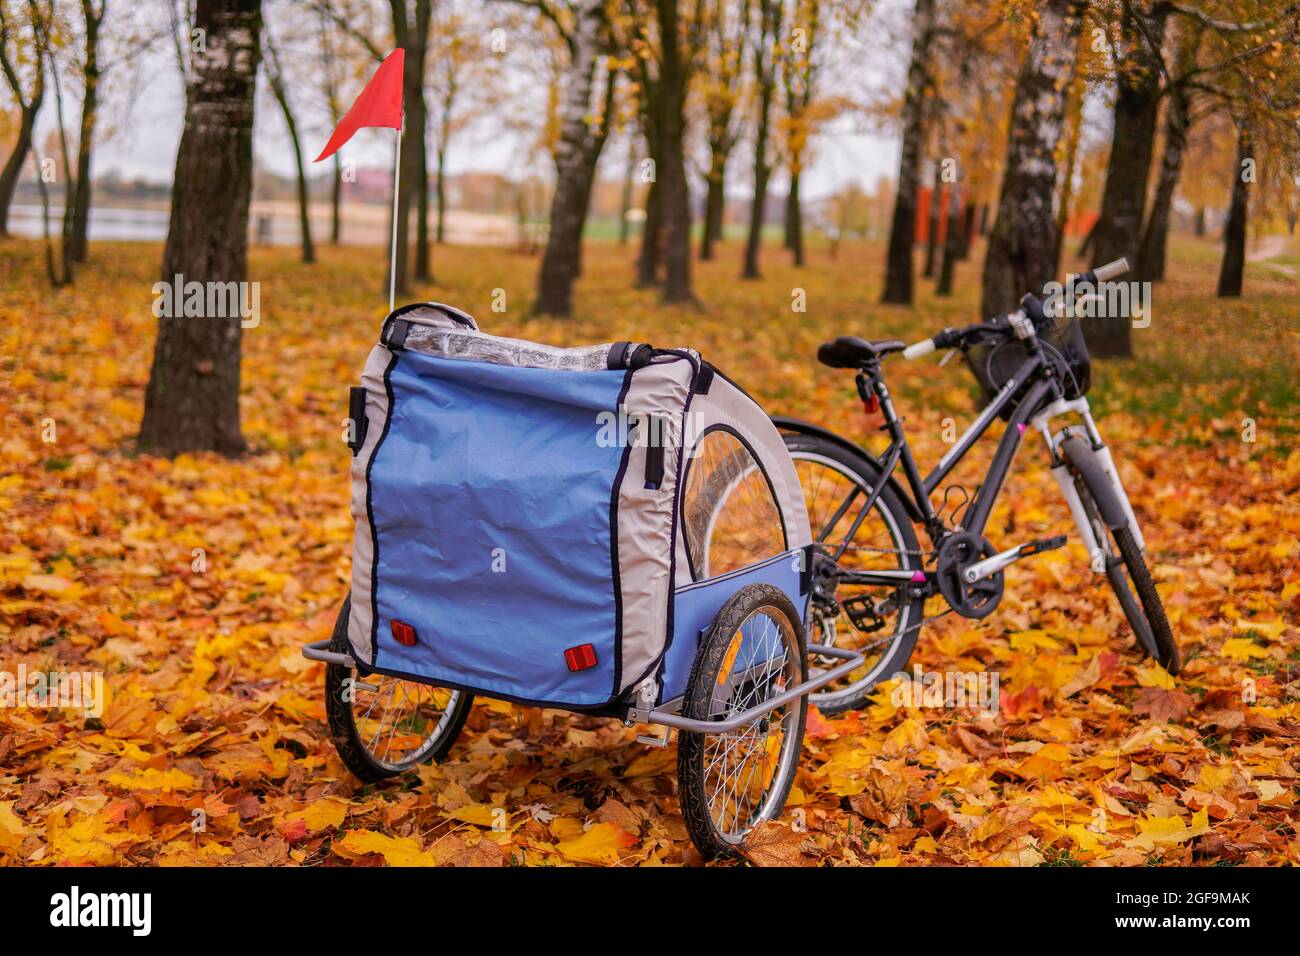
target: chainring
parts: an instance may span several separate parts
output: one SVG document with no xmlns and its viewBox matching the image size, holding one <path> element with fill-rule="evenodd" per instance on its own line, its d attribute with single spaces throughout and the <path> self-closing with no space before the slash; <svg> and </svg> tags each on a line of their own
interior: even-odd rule
<svg viewBox="0 0 1300 956">
<path fill-rule="evenodd" d="M 962 573 L 966 567 L 996 553 L 990 542 L 982 536 L 969 532 L 958 532 L 945 538 L 937 550 L 936 581 L 939 591 L 954 611 L 966 618 L 981 619 L 991 614 L 999 604 L 1004 591 L 1004 578 L 1001 571 L 971 585 L 963 580 Z"/>
</svg>

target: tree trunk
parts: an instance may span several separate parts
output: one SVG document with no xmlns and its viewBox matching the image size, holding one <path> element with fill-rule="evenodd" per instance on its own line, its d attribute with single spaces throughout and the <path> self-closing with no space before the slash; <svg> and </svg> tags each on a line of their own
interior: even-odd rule
<svg viewBox="0 0 1300 956">
<path fill-rule="evenodd" d="M 194 26 L 206 32 L 205 50 L 191 52 L 184 127 L 177 155 L 169 227 L 162 266 L 162 282 L 203 282 L 208 293 L 224 284 L 247 281 L 247 229 L 252 180 L 252 137 L 261 22 L 261 0 L 196 0 Z M 187 315 L 186 302 L 172 300 L 170 309 L 155 307 L 161 314 L 139 438 L 140 449 L 168 455 L 195 450 L 210 450 L 231 456 L 245 451 L 239 411 L 241 308 L 231 309 L 228 295 L 218 315 L 207 314 L 207 294 L 202 315 Z"/>
<path fill-rule="evenodd" d="M 590 130 L 585 146 L 585 154 L 589 169 L 586 186 L 583 192 L 578 236 L 575 278 L 581 278 L 583 274 L 583 259 L 585 247 L 585 229 L 588 221 L 598 162 L 612 125 L 617 87 L 618 71 L 613 68 L 613 61 L 608 58 L 600 123 L 595 130 Z"/>
<path fill-rule="evenodd" d="M 1111 150 L 1100 213 L 1092 240 L 1091 262 L 1096 266 L 1127 256 L 1131 267 L 1140 274 L 1142 268 L 1138 255 L 1160 103 L 1160 71 L 1158 55 L 1152 51 L 1135 18 L 1142 17 L 1148 33 L 1156 43 L 1162 42 L 1165 26 L 1165 13 L 1148 14 L 1133 6 L 1126 6 L 1122 29 L 1125 43 L 1130 52 L 1119 65 Z M 1094 358 L 1131 356 L 1131 325 L 1124 316 L 1084 323 L 1089 350 Z"/>
<path fill-rule="evenodd" d="M 782 216 L 783 248 L 787 250 L 793 250 L 793 233 L 791 191 L 795 186 L 791 172 L 791 181 L 786 194 Z"/>
<path fill-rule="evenodd" d="M 657 165 L 664 266 L 662 300 L 666 303 L 688 302 L 694 299 L 691 283 L 690 228 L 691 221 L 689 192 L 684 159 L 685 124 L 684 110 L 689 80 L 689 66 L 684 58 L 680 40 L 678 3 L 674 0 L 659 0 L 657 12 L 661 51 L 657 103 L 658 136 L 662 147 L 662 155 Z"/>
<path fill-rule="evenodd" d="M 934 17 L 933 0 L 916 0 L 910 64 L 902 111 L 902 136 L 898 183 L 886 259 L 886 273 L 882 302 L 911 305 L 913 299 L 913 263 L 912 252 L 915 239 L 921 151 L 924 134 L 925 97 Z"/>
<path fill-rule="evenodd" d="M 435 178 L 436 220 L 435 241 L 439 244 L 445 243 L 445 213 L 446 209 L 445 180 L 445 170 L 446 150 L 438 147 L 435 158 L 436 166 Z"/>
<path fill-rule="evenodd" d="M 786 243 L 793 255 L 793 264 L 797 267 L 802 267 L 805 263 L 802 211 L 800 200 L 800 186 L 801 174 L 793 171 L 790 176 L 790 184 L 786 207 Z"/>
<path fill-rule="evenodd" d="M 939 278 L 935 293 L 940 296 L 952 295 L 956 262 L 962 258 L 963 238 L 962 210 L 958 192 L 954 184 L 949 184 L 949 203 L 947 213 L 947 229 Z"/>
<path fill-rule="evenodd" d="M 1054 273 L 1059 273 L 1065 240 L 1065 231 L 1069 220 L 1070 208 L 1073 202 L 1073 187 L 1082 130 L 1083 103 L 1086 93 L 1086 84 L 1083 76 L 1077 76 L 1071 81 L 1066 112 L 1066 143 L 1060 192 L 1057 204 L 1054 262 Z M 1081 36 L 1079 43 L 1084 42 Z"/>
<path fill-rule="evenodd" d="M 976 204 L 972 201 L 967 201 L 961 227 L 959 249 L 957 257 L 958 261 L 965 261 L 969 258 L 972 242 L 972 234 L 976 225 Z"/>
<path fill-rule="evenodd" d="M 800 190 L 805 158 L 814 123 L 810 108 L 813 101 L 813 87 L 816 70 L 813 50 L 817 40 L 821 15 L 820 0 L 798 0 L 791 15 L 797 20 L 796 27 L 805 34 L 801 52 L 792 45 L 789 51 L 794 56 L 784 55 L 782 69 L 786 100 L 786 129 L 785 144 L 790 182 L 785 205 L 785 246 L 792 254 L 793 265 L 801 268 L 805 262 L 803 222 Z"/>
<path fill-rule="evenodd" d="M 1199 238 L 1203 238 L 1207 232 L 1207 210 L 1203 205 L 1197 208 L 1194 220 L 1194 235 Z"/>
<path fill-rule="evenodd" d="M 725 169 L 729 156 L 720 143 L 713 142 L 711 146 L 710 167 L 707 184 L 704 221 L 702 227 L 699 257 L 703 262 L 714 259 L 714 247 L 721 238 L 722 232 L 722 224 L 725 208 Z"/>
<path fill-rule="evenodd" d="M 85 31 L 85 61 L 83 69 L 83 98 L 78 143 L 76 186 L 68 254 L 73 261 L 81 263 L 86 260 L 88 248 L 88 228 L 92 194 L 91 165 L 97 112 L 100 71 L 98 60 L 98 32 L 105 10 L 103 2 L 97 15 L 90 0 L 82 0 Z"/>
<path fill-rule="evenodd" d="M 51 238 L 49 189 L 43 175 L 37 175 L 36 180 L 41 201 L 44 256 L 46 266 L 47 276 L 52 286 L 57 287 L 61 284 L 59 272 L 56 264 L 53 244 Z M 37 157 L 39 163 L 39 152 Z"/>
<path fill-rule="evenodd" d="M 428 146 L 425 137 L 421 134 L 417 154 L 418 171 L 417 176 L 417 212 L 416 253 L 413 274 L 416 281 L 433 282 L 432 258 L 429 223 L 431 209 L 428 162 Z M 428 117 L 422 90 L 418 98 L 421 104 L 419 112 L 425 116 L 425 121 L 418 124 L 423 128 Z"/>
<path fill-rule="evenodd" d="M 8 217 L 22 167 L 31 149 L 33 126 L 37 109 L 20 108 L 19 126 L 14 146 L 0 175 L 0 236 L 8 236 Z"/>
<path fill-rule="evenodd" d="M 571 55 L 562 110 L 560 137 L 556 154 L 556 182 L 551 205 L 549 234 L 539 273 L 535 313 L 569 316 L 572 310 L 572 287 L 580 271 L 581 237 L 595 170 L 592 153 L 594 136 L 588 124 L 602 21 L 602 0 L 585 0 L 577 9 L 577 18 L 572 36 Z"/>
<path fill-rule="evenodd" d="M 415 0 L 413 22 L 409 15 L 407 3 L 402 0 L 390 0 L 394 36 L 398 46 L 404 49 L 403 101 L 405 120 L 399 164 L 400 191 L 397 214 L 396 269 L 396 294 L 407 295 L 410 291 L 410 220 L 413 205 L 417 205 L 417 242 L 415 253 L 414 276 L 422 280 L 431 280 L 431 263 L 428 245 L 428 188 L 426 136 L 427 108 L 423 92 L 432 0 Z"/>
<path fill-rule="evenodd" d="M 290 136 L 294 151 L 297 173 L 297 191 L 299 214 L 301 253 L 301 261 L 306 264 L 316 263 L 315 248 L 310 225 L 310 204 L 309 187 L 304 158 L 299 143 L 296 126 L 288 109 L 287 100 L 282 104 L 290 130 Z"/>
<path fill-rule="evenodd" d="M 764 220 L 764 210 L 771 167 L 767 154 L 770 131 L 771 106 L 775 87 L 776 52 L 774 47 L 780 27 L 781 7 L 779 0 L 759 0 L 760 27 L 754 51 L 755 78 L 759 88 L 758 111 L 754 152 L 754 187 L 748 236 L 741 278 L 751 279 L 759 277 L 758 259 Z"/>
<path fill-rule="evenodd" d="M 22 168 L 32 147 L 34 122 L 43 102 L 45 87 L 44 57 L 38 55 L 38 68 L 35 72 L 30 100 L 25 99 L 20 78 L 3 44 L 0 44 L 0 63 L 14 99 L 18 104 L 19 120 L 14 146 L 0 174 L 0 236 L 8 236 L 8 217 Z"/>
<path fill-rule="evenodd" d="M 318 10 L 318 22 L 325 97 L 332 127 L 336 127 L 342 118 L 337 92 L 336 65 L 337 59 L 331 39 L 331 27 L 328 8 L 322 5 Z M 332 245 L 339 245 L 341 241 L 342 155 L 336 151 L 332 157 L 331 218 L 330 241 Z"/>
<path fill-rule="evenodd" d="M 1024 292 L 1038 293 L 1055 275 L 1056 223 L 1052 207 L 1057 175 L 1055 152 L 1063 129 L 1070 77 L 1075 64 L 1082 11 L 1074 0 L 1047 0 L 1041 6 L 1018 77 L 1013 107 L 1006 163 L 997 216 L 990 235 L 983 269 L 981 314 L 988 317 L 1013 310 Z"/>
<path fill-rule="evenodd" d="M 979 221 L 978 235 L 981 237 L 987 236 L 989 231 L 990 205 L 985 202 L 981 207 Z"/>
<path fill-rule="evenodd" d="M 71 285 L 74 280 L 74 267 L 71 250 L 75 209 L 76 178 L 71 173 L 71 154 L 69 149 L 64 114 L 61 83 L 57 72 L 52 73 L 55 94 L 57 126 L 61 160 L 65 178 L 63 199 L 64 205 L 61 228 L 60 243 L 60 270 L 57 278 L 52 281 L 55 286 Z M 45 43 L 49 43 L 48 35 Z"/>
<path fill-rule="evenodd" d="M 941 214 L 940 208 L 943 188 L 942 171 L 941 164 L 935 161 L 927 225 L 926 257 L 923 272 L 923 278 L 933 278 L 937 267 L 938 235 L 940 230 Z"/>
<path fill-rule="evenodd" d="M 1161 281 L 1165 276 L 1167 245 L 1173 199 L 1180 177 L 1187 143 L 1190 120 L 1190 92 L 1180 80 L 1194 67 L 1201 36 L 1199 25 L 1193 25 L 1182 35 L 1177 64 L 1178 75 L 1168 89 L 1164 128 L 1164 149 L 1156 192 L 1142 235 L 1138 259 L 1138 278 L 1143 281 Z"/>
<path fill-rule="evenodd" d="M 296 120 L 289 100 L 282 73 L 277 50 L 268 32 L 265 40 L 269 62 L 268 79 L 273 95 L 281 109 L 289 136 L 296 168 L 296 181 L 301 249 L 301 261 L 307 265 L 316 262 L 315 250 L 310 227 L 310 201 L 305 163 L 301 147 Z"/>
<path fill-rule="evenodd" d="M 690 273 L 690 201 L 684 161 L 684 83 L 683 89 L 673 97 L 677 105 L 670 116 L 665 138 L 665 161 L 662 171 L 663 200 L 661 214 L 664 250 L 664 281 L 662 298 L 665 303 L 673 303 L 694 301 Z"/>
<path fill-rule="evenodd" d="M 1248 216 L 1248 179 L 1245 167 L 1254 156 L 1249 130 L 1243 125 L 1238 130 L 1238 147 L 1229 212 L 1224 232 L 1224 248 L 1217 290 L 1217 297 L 1239 297 L 1243 288 Z"/>
<path fill-rule="evenodd" d="M 1142 236 L 1138 257 L 1138 278 L 1143 281 L 1161 281 L 1165 276 L 1168 237 L 1173 199 L 1180 176 L 1187 140 L 1188 123 L 1185 97 L 1173 91 L 1166 107 L 1165 144 L 1157 188 Z"/>
</svg>

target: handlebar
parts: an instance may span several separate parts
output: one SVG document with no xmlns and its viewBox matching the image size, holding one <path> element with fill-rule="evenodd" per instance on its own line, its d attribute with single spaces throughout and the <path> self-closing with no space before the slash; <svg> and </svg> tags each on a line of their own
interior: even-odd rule
<svg viewBox="0 0 1300 956">
<path fill-rule="evenodd" d="M 1098 267 L 1090 273 L 1084 273 L 1085 277 L 1094 283 L 1100 281 L 1108 281 L 1126 273 L 1131 269 L 1125 256 L 1121 258 Z"/>
<path fill-rule="evenodd" d="M 947 328 L 934 336 L 914 343 L 903 350 L 902 355 L 909 361 L 931 353 L 938 349 L 947 349 L 961 344 L 966 337 L 982 331 L 998 331 L 1002 326 L 997 319 L 990 322 L 978 323 L 961 329 Z"/>
<path fill-rule="evenodd" d="M 1008 323 L 1003 320 L 996 319 L 990 322 L 979 323 L 960 329 L 947 328 L 933 337 L 921 340 L 905 348 L 902 353 L 905 359 L 914 360 L 942 348 L 951 348 L 963 343 L 967 337 L 977 332 L 1004 331 Z M 1128 272 L 1131 268 L 1126 258 L 1122 257 L 1114 261 L 1101 265 L 1090 271 L 1074 275 L 1070 280 L 1072 285 L 1085 284 L 1095 285 L 1099 282 L 1109 281 Z M 1020 302 L 1037 326 L 1046 320 L 1042 302 L 1032 294 L 1027 294 Z"/>
<path fill-rule="evenodd" d="M 904 349 L 902 353 L 903 357 L 908 360 L 913 360 L 935 351 L 936 347 L 933 338 L 927 338 L 911 345 Z"/>
</svg>

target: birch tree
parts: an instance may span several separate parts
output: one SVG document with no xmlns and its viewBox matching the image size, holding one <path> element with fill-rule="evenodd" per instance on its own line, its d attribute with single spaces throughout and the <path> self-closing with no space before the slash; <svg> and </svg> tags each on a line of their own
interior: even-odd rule
<svg viewBox="0 0 1300 956">
<path fill-rule="evenodd" d="M 992 228 L 983 269 L 981 313 L 987 316 L 1013 310 L 1023 292 L 1037 292 L 1055 276 L 1056 229 L 1053 202 L 1057 179 L 1056 151 L 1064 126 L 1071 77 L 1077 53 L 1077 40 L 1085 3 L 1080 0 L 1046 0 L 1040 6 L 1016 83 L 1004 176 L 995 223 Z"/>
<path fill-rule="evenodd" d="M 565 73 L 559 136 L 555 157 L 556 179 L 550 214 L 550 229 L 539 272 L 535 312 L 568 317 L 572 311 L 572 288 L 580 272 L 582 235 L 598 161 L 610 131 L 617 72 L 602 54 L 608 45 L 607 23 L 603 0 L 575 0 L 569 11 L 570 27 L 557 15 L 551 16 L 567 47 L 569 60 Z"/>
</svg>

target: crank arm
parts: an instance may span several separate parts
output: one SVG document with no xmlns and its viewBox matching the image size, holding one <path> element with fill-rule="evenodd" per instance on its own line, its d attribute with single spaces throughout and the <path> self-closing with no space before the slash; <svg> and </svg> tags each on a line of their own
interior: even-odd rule
<svg viewBox="0 0 1300 956">
<path fill-rule="evenodd" d="M 1013 563 L 1027 557 L 1064 546 L 1067 538 L 1064 534 L 1052 538 L 1033 541 L 1003 551 L 966 567 L 962 572 L 962 578 L 968 584 L 972 584 L 998 573 Z"/>
</svg>

